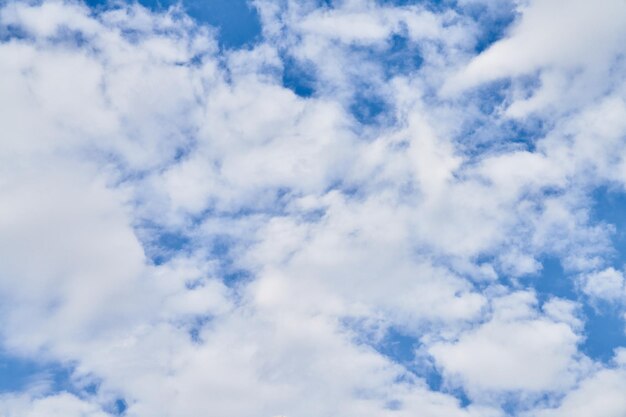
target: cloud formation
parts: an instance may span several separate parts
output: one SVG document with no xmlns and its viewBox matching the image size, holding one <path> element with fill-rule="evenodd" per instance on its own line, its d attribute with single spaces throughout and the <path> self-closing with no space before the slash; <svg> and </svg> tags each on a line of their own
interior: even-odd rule
<svg viewBox="0 0 626 417">
<path fill-rule="evenodd" d="M 124 3 L 96 7 L 72 1 L 0 2 L 0 302 L 0 347 L 10 357 L 62 366 L 69 376 L 61 389 L 44 375 L 22 389 L 0 393 L 0 416 L 175 417 L 212 415 L 226 417 L 422 416 L 426 417 L 573 416 L 624 416 L 625 347 L 601 342 L 610 353 L 608 361 L 592 354 L 591 314 L 618 317 L 621 327 L 626 309 L 622 258 L 616 243 L 622 231 L 599 213 L 609 204 L 599 194 L 621 195 L 626 184 L 624 64 L 624 2 L 499 1 L 464 0 L 448 6 L 396 1 L 253 1 L 261 20 L 262 36 L 255 44 L 228 49 L 218 43 L 219 30 L 190 18 L 181 4 L 162 11 Z"/>
</svg>

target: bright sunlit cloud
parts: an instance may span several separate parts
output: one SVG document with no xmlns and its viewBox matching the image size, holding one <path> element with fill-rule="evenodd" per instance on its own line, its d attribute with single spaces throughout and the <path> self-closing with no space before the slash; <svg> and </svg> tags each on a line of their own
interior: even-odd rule
<svg viewBox="0 0 626 417">
<path fill-rule="evenodd" d="M 620 417 L 626 414 L 626 279 L 626 191 L 626 3 L 620 0 L 455 1 L 283 0 L 156 2 L 0 1 L 0 417 L 375 417 L 386 416 L 455 417 Z"/>
</svg>

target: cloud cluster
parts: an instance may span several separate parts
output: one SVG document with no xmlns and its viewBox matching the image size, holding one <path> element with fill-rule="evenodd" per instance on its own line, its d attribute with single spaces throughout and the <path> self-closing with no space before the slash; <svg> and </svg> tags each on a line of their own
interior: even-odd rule
<svg viewBox="0 0 626 417">
<path fill-rule="evenodd" d="M 624 352 L 618 346 L 609 362 L 585 354 L 586 311 L 606 301 L 621 315 L 626 307 L 623 275 L 613 245 L 616 228 L 595 214 L 597 189 L 621 192 L 626 184 L 626 112 L 623 55 L 625 2 L 608 0 L 598 4 L 560 1 L 490 2 L 468 0 L 449 6 L 363 0 L 320 2 L 311 0 L 255 1 L 264 33 L 259 43 L 238 49 L 220 49 L 215 30 L 191 19 L 180 6 L 157 12 L 126 2 L 95 9 L 74 1 L 0 2 L 0 338 L 3 350 L 14 356 L 59 364 L 69 370 L 68 386 L 60 391 L 44 380 L 0 396 L 1 416 L 171 417 L 213 415 L 222 417 L 359 416 L 492 417 L 509 415 L 618 417 L 626 414 Z M 562 264 L 563 276 L 551 275 L 544 266 L 548 257 Z M 491 27 L 505 25 L 502 35 L 485 46 Z M 571 293 L 550 290 L 559 279 L 569 282 Z M 403 358 L 384 347 L 397 344 L 409 351 Z"/>
</svg>

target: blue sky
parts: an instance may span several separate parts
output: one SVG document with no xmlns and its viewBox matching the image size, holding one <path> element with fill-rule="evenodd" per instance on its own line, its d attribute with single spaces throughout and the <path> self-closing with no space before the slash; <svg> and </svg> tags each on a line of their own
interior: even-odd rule
<svg viewBox="0 0 626 417">
<path fill-rule="evenodd" d="M 540 1 L 214 0 L 111 2 L 97 0 L 0 1 L 0 7 L 0 287 L 0 415 L 8 417 L 182 417 L 205 416 L 207 410 L 219 417 L 423 416 L 428 417 L 615 417 L 626 415 L 626 214 L 626 67 L 624 63 L 626 5 L 623 1 L 545 0 Z"/>
</svg>

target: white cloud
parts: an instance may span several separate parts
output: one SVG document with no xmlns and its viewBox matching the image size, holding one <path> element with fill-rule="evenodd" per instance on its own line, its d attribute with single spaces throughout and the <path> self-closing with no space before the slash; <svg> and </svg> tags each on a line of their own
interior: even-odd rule
<svg viewBox="0 0 626 417">
<path fill-rule="evenodd" d="M 621 68 L 620 57 L 626 34 L 622 23 L 626 17 L 626 5 L 620 0 L 603 1 L 600 5 L 582 0 L 578 1 L 550 0 L 540 1 L 517 2 L 518 18 L 505 36 L 471 61 L 448 81 L 444 90 L 451 91 L 474 87 L 480 84 L 503 78 L 526 76 L 534 76 L 538 78 L 539 87 L 529 93 L 523 88 L 521 97 L 515 97 L 506 111 L 511 117 L 523 117 L 531 113 L 547 109 L 559 112 L 572 110 L 572 105 L 576 106 L 601 97 L 611 86 L 616 68 Z"/>
<path fill-rule="evenodd" d="M 626 289 L 623 274 L 611 267 L 609 268 L 583 276 L 582 279 L 583 290 L 587 295 L 610 301 L 622 301 L 624 298 Z"/>
<path fill-rule="evenodd" d="M 111 414 L 102 411 L 98 405 L 88 402 L 68 393 L 62 393 L 44 397 L 23 395 L 19 396 L 5 394 L 0 396 L 0 412 L 3 416 L 10 417 L 49 417 L 65 417 L 69 416 L 92 417 L 110 417 Z"/>
<path fill-rule="evenodd" d="M 541 417 L 558 417 L 562 416 L 577 417 L 587 416 L 591 414 L 600 417 L 617 417 L 623 415 L 626 411 L 626 400 L 623 395 L 624 390 L 626 387 L 626 376 L 623 369 L 606 369 L 598 372 L 581 383 L 577 389 L 567 395 L 560 406 L 552 409 L 536 410 L 532 414 Z"/>
<path fill-rule="evenodd" d="M 135 4 L 96 11 L 74 2 L 47 1 L 40 4 L 13 2 L 0 7 L 0 259 L 1 347 L 22 356 L 70 365 L 76 393 L 28 392 L 2 395 L 0 414 L 10 416 L 107 416 L 116 398 L 125 398 L 128 416 L 178 417 L 213 413 L 220 416 L 371 416 L 502 417 L 502 397 L 516 396 L 537 415 L 616 415 L 621 410 L 622 370 L 595 363 L 578 351 L 583 325 L 576 302 L 552 297 L 540 304 L 524 277 L 539 273 L 544 255 L 557 256 L 567 271 L 580 274 L 586 294 L 610 300 L 623 292 L 623 274 L 609 266 L 612 228 L 593 216 L 588 192 L 605 183 L 624 185 L 624 94 L 615 60 L 621 49 L 622 4 L 519 3 L 519 19 L 503 39 L 474 58 L 477 24 L 461 10 L 439 10 L 351 0 L 318 10 L 310 1 L 255 2 L 263 18 L 265 38 L 253 47 L 220 52 L 211 29 L 199 26 L 177 8 L 157 14 Z M 436 365 L 443 379 L 440 390 L 376 348 L 353 322 L 364 322 L 381 333 L 397 327 Z M 503 77 L 513 77 L 504 112 L 481 110 L 481 98 L 458 91 Z M 313 96 L 302 98 L 280 84 L 285 55 L 310 69 L 317 79 Z M 545 107 L 546 131 L 531 145 L 512 144 L 508 117 L 523 117 Z M 385 102 L 384 117 L 363 125 L 351 112 L 351 106 L 371 93 Z M 404 36 L 410 52 L 397 62 L 422 62 L 390 74 L 385 63 L 392 35 Z M 472 128 L 487 123 L 495 137 L 474 145 Z M 542 83 L 528 97 L 521 77 L 536 73 Z M 585 400 L 604 387 L 613 405 Z M 463 407 L 456 388 L 466 391 L 473 403 Z M 447 79 L 450 97 L 435 94 Z M 547 393 L 553 403 L 547 409 L 540 399 Z M 556 24 L 552 10 L 565 10 Z M 97 392 L 80 391 L 91 382 Z"/>
<path fill-rule="evenodd" d="M 559 391 L 571 385 L 576 379 L 576 346 L 580 338 L 575 329 L 570 326 L 571 318 L 565 321 L 555 320 L 556 317 L 545 317 L 535 310 L 533 305 L 536 301 L 533 295 L 528 293 L 514 293 L 493 301 L 493 315 L 490 320 L 460 335 L 457 341 L 436 343 L 428 349 L 446 374 L 460 378 L 461 384 L 473 395 L 479 396 L 484 391 L 523 391 L 531 394 L 546 391 Z"/>
</svg>

